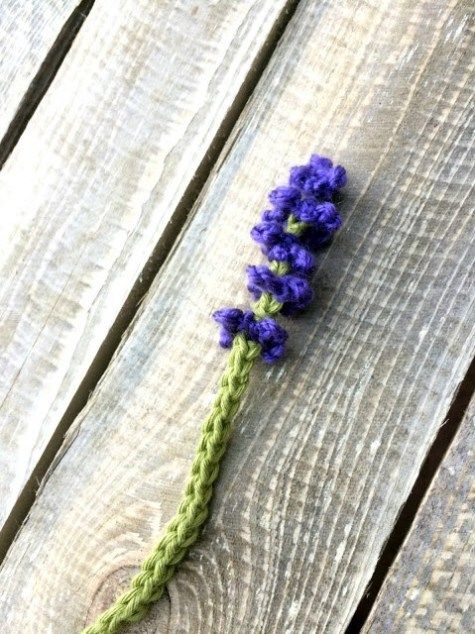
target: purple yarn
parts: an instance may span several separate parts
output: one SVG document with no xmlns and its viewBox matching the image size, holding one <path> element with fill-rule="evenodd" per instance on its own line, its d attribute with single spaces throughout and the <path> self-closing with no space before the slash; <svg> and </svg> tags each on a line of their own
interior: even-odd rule
<svg viewBox="0 0 475 634">
<path fill-rule="evenodd" d="M 251 312 L 252 318 L 249 325 L 248 335 L 250 339 L 255 341 L 261 345 L 261 355 L 264 361 L 268 363 L 272 363 L 280 358 L 285 353 L 285 343 L 288 337 L 287 331 L 283 328 L 271 317 L 267 317 L 259 321 L 255 319 L 254 315 Z"/>
<path fill-rule="evenodd" d="M 248 280 L 248 289 L 253 295 L 255 299 L 259 298 L 263 292 L 268 292 L 274 296 L 277 301 L 283 304 L 281 312 L 286 315 L 292 315 L 308 307 L 313 297 L 313 292 L 307 279 L 301 276 L 291 274 L 281 275 L 274 274 L 266 265 L 247 266 Z"/>
<path fill-rule="evenodd" d="M 282 305 L 281 314 L 293 315 L 306 308 L 312 300 L 313 293 L 308 280 L 315 267 L 315 259 L 311 252 L 318 251 L 330 242 L 334 234 L 342 226 L 342 220 L 332 200 L 336 192 L 346 184 L 346 171 L 341 165 L 334 166 L 329 158 L 313 154 L 307 164 L 294 167 L 290 170 L 289 184 L 275 188 L 268 194 L 272 208 L 263 212 L 261 221 L 251 230 L 251 235 L 271 262 L 287 263 L 286 273 L 282 275 L 273 272 L 268 266 L 248 266 L 248 288 L 256 300 L 264 293 L 269 293 Z M 221 324 L 220 343 L 223 347 L 230 347 L 236 334 L 243 331 L 249 339 L 260 344 L 262 357 L 270 364 L 283 354 L 287 333 L 270 316 L 258 321 L 252 312 L 229 308 L 214 313 L 215 320 Z M 292 230 L 296 222 L 301 223 L 297 230 Z M 287 231 L 287 223 L 290 219 L 292 223 Z"/>
<path fill-rule="evenodd" d="M 334 167 L 331 159 L 317 154 L 313 154 L 310 159 L 309 164 L 321 177 L 326 176 L 329 180 L 334 193 L 345 186 L 347 182 L 346 170 L 342 166 L 338 165 Z"/>
<path fill-rule="evenodd" d="M 290 266 L 291 271 L 301 275 L 310 276 L 313 272 L 315 268 L 315 259 L 308 249 L 304 247 L 296 240 L 285 240 L 268 249 L 262 249 L 268 257 L 270 261 L 287 262 Z M 289 235 L 288 238 L 294 238 Z"/>
<path fill-rule="evenodd" d="M 242 331 L 243 325 L 243 310 L 236 308 L 226 308 L 214 312 L 213 315 L 214 320 L 222 326 L 220 333 L 220 338 L 219 342 L 222 348 L 230 348 L 232 344 L 235 335 Z"/>
<path fill-rule="evenodd" d="M 276 187 L 268 196 L 273 208 L 262 213 L 262 221 L 252 229 L 251 235 L 271 261 L 285 262 L 289 264 L 291 272 L 307 276 L 313 272 L 315 264 L 310 251 L 317 251 L 329 243 L 333 235 L 341 226 L 342 220 L 331 200 L 333 196 L 346 182 L 346 172 L 342 166 L 334 166 L 330 159 L 314 154 L 307 165 L 293 167 L 290 172 L 289 185 Z M 291 213 L 297 221 L 304 223 L 307 227 L 300 238 L 286 232 L 286 223 Z"/>
<path fill-rule="evenodd" d="M 276 209 L 265 210 L 262 214 L 262 221 L 276 221 L 282 223 L 288 219 L 289 213 L 281 209 L 275 208 Z"/>
<path fill-rule="evenodd" d="M 342 222 L 341 218 L 336 209 L 335 205 L 331 201 L 319 202 L 313 199 L 301 200 L 295 207 L 294 216 L 300 221 L 310 225 L 317 229 L 324 229 L 333 233 L 341 227 Z"/>
<path fill-rule="evenodd" d="M 242 331 L 249 339 L 258 343 L 261 347 L 261 355 L 264 361 L 271 363 L 277 360 L 284 354 L 285 348 L 285 342 L 288 336 L 286 331 L 273 319 L 268 317 L 258 321 L 250 310 L 244 311 L 234 308 L 227 308 L 216 311 L 213 315 L 214 320 L 221 325 L 220 336 L 220 345 L 225 348 L 231 347 L 235 335 Z"/>
<path fill-rule="evenodd" d="M 265 221 L 252 228 L 251 236 L 257 243 L 262 245 L 262 250 L 268 257 L 269 261 L 287 262 L 290 266 L 292 271 L 299 274 L 309 275 L 313 272 L 315 265 L 315 261 L 313 256 L 306 248 L 302 246 L 298 237 L 292 234 L 286 233 L 282 224 L 277 222 Z"/>
<path fill-rule="evenodd" d="M 333 232 L 325 229 L 317 229 L 311 227 L 306 231 L 304 236 L 302 236 L 302 243 L 312 251 L 317 251 L 327 246 L 331 241 L 333 237 Z"/>
<path fill-rule="evenodd" d="M 255 242 L 265 247 L 272 247 L 284 241 L 290 234 L 286 234 L 282 223 L 275 221 L 264 221 L 252 227 L 251 236 Z"/>
<path fill-rule="evenodd" d="M 301 193 L 297 187 L 289 186 L 279 186 L 270 192 L 268 198 L 274 208 L 282 210 L 292 210 L 301 197 Z"/>
<path fill-rule="evenodd" d="M 307 165 L 292 167 L 290 173 L 289 184 L 294 187 L 298 188 L 305 195 L 310 195 L 323 200 L 330 200 L 337 190 L 343 187 L 346 183 L 346 170 L 341 166 L 333 167 L 333 163 L 330 159 L 314 154 Z"/>
</svg>

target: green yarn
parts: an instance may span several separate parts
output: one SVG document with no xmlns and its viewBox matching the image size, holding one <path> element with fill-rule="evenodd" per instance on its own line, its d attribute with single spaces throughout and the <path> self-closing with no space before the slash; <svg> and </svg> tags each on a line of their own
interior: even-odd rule
<svg viewBox="0 0 475 634">
<path fill-rule="evenodd" d="M 122 625 L 139 621 L 145 616 L 151 603 L 159 599 L 163 593 L 166 584 L 172 576 L 176 567 L 186 554 L 199 535 L 200 530 L 208 515 L 213 484 L 218 475 L 220 461 L 225 451 L 231 430 L 231 422 L 238 409 L 244 392 L 248 383 L 251 369 L 260 351 L 260 347 L 257 343 L 247 340 L 242 334 L 235 337 L 229 357 L 227 367 L 221 379 L 219 391 L 213 404 L 212 409 L 202 428 L 200 441 L 183 498 L 177 513 L 167 527 L 165 533 L 152 552 L 142 564 L 140 572 L 132 579 L 130 589 L 123 595 L 89 627 L 84 630 L 82 634 L 111 634 L 117 632 Z"/>
<path fill-rule="evenodd" d="M 202 428 L 200 440 L 182 500 L 176 515 L 168 525 L 164 534 L 149 556 L 145 559 L 138 574 L 132 579 L 129 589 L 106 611 L 98 617 L 95 623 L 85 629 L 82 634 L 114 634 L 124 625 L 140 621 L 147 613 L 150 605 L 162 596 L 166 584 L 174 574 L 176 568 L 196 541 L 209 512 L 209 505 L 213 490 L 213 485 L 218 475 L 220 463 L 230 436 L 232 419 L 238 410 L 243 395 L 248 384 L 251 370 L 260 350 L 259 344 L 249 340 L 241 333 L 234 338 L 225 372 L 221 378 L 219 390 L 208 416 Z M 280 313 L 282 305 L 269 293 L 263 293 L 252 308 L 257 320 Z M 288 220 L 287 231 L 299 236 L 307 225 L 298 222 L 292 215 Z M 274 261 L 269 265 L 275 274 L 284 275 L 289 271 L 289 264 Z"/>
</svg>

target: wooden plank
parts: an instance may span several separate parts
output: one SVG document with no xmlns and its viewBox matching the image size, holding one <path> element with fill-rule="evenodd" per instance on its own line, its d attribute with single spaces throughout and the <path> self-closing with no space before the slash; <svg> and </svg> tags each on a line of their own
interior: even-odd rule
<svg viewBox="0 0 475 634">
<path fill-rule="evenodd" d="M 271 63 L 214 171 L 188 225 L 96 391 L 70 431 L 26 522 L 0 570 L 1 604 L 8 632 L 75 632 L 120 591 L 176 509 L 204 417 L 226 360 L 209 313 L 220 306 L 248 303 L 243 270 L 247 262 L 263 261 L 248 236 L 270 187 L 286 178 L 288 166 L 305 160 L 312 149 L 331 154 L 349 168 L 350 184 L 341 205 L 347 224 L 321 262 L 314 284 L 317 300 L 307 315 L 290 323 L 290 350 L 285 362 L 273 368 L 257 366 L 217 488 L 212 517 L 200 541 L 168 587 L 168 593 L 136 632 L 342 632 L 371 576 L 378 555 L 474 351 L 474 290 L 470 284 L 475 256 L 474 215 L 468 211 L 473 181 L 473 122 L 468 109 L 473 88 L 472 39 L 464 2 L 334 2 L 301 2 Z"/>
<path fill-rule="evenodd" d="M 365 632 L 412 632 L 475 632 L 475 399 L 466 414 L 456 437 L 435 478 L 419 511 L 414 524 L 382 588 L 372 613 L 365 628 Z"/>
<path fill-rule="evenodd" d="M 171 221 L 178 223 L 184 209 L 178 207 L 239 91 L 266 44 L 286 3 L 260 0 L 199 5 L 151 0 L 110 2 L 97 0 L 53 83 L 0 176 L 0 233 L 1 326 L 0 335 L 0 528 L 7 517 L 52 435 L 139 275 Z M 159 258 L 167 245 L 160 243 L 154 257 Z"/>
<path fill-rule="evenodd" d="M 3 0 L 0 6 L 0 139 L 4 136 L 17 110 L 22 99 L 65 23 L 75 7 L 79 4 L 79 0 L 39 0 L 27 2 L 18 2 L 18 0 Z"/>
</svg>

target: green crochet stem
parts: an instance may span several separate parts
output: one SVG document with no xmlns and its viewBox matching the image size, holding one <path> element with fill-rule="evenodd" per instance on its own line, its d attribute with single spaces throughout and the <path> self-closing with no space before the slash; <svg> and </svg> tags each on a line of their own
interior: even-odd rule
<svg viewBox="0 0 475 634">
<path fill-rule="evenodd" d="M 220 381 L 220 387 L 211 410 L 202 428 L 200 440 L 184 495 L 176 515 L 167 526 L 165 533 L 152 552 L 143 562 L 139 573 L 132 579 L 129 590 L 124 594 L 90 626 L 83 630 L 83 634 L 114 634 L 124 625 L 140 621 L 147 613 L 150 605 L 162 596 L 166 584 L 174 574 L 176 568 L 196 540 L 209 513 L 209 505 L 213 490 L 213 485 L 218 475 L 220 462 L 228 443 L 233 418 L 237 412 L 248 382 L 254 362 L 260 352 L 260 345 L 247 339 L 242 333 L 235 337 L 228 360 L 227 367 Z M 268 293 L 263 293 L 252 309 L 258 319 L 277 314 L 283 306 Z M 297 222 L 291 217 L 288 222 L 287 231 L 299 235 L 307 225 Z M 288 265 L 281 262 L 272 262 L 271 267 L 276 274 L 283 275 L 288 272 Z"/>
</svg>

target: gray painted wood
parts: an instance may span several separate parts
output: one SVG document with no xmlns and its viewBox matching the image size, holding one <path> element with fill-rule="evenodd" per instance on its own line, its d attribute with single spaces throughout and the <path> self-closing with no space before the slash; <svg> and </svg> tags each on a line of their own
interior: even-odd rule
<svg viewBox="0 0 475 634">
<path fill-rule="evenodd" d="M 306 160 L 312 149 L 330 154 L 347 166 L 351 181 L 341 205 L 347 224 L 323 258 L 314 280 L 316 303 L 306 315 L 289 323 L 290 345 L 286 361 L 272 368 L 257 365 L 218 484 L 211 519 L 201 539 L 146 622 L 132 631 L 182 633 L 343 632 L 366 586 L 383 545 L 474 352 L 475 307 L 473 281 L 475 217 L 468 209 L 473 197 L 473 121 L 468 108 L 474 85 L 471 70 L 473 43 L 466 2 L 302 2 L 251 101 L 237 125 L 188 223 L 100 384 L 74 424 L 0 572 L 1 605 L 6 633 L 76 632 L 123 589 L 177 507 L 203 420 L 226 360 L 209 313 L 223 305 L 247 305 L 243 266 L 263 259 L 248 237 L 271 187 L 285 179 L 289 165 Z"/>
<path fill-rule="evenodd" d="M 31 0 L 27 1 L 3 0 L 0 4 L 0 139 L 4 136 L 21 102 L 23 97 L 60 32 L 75 7 L 79 4 L 79 0 Z"/>
<path fill-rule="evenodd" d="M 418 513 L 417 517 L 380 593 L 376 604 L 364 632 L 379 633 L 415 633 L 423 632 L 466 633 L 475 632 L 475 399 L 467 412 L 455 439 L 436 476 Z"/>
<path fill-rule="evenodd" d="M 0 292 L 0 541 L 4 524 L 97 353 L 153 251 L 157 259 L 170 247 L 161 239 L 172 221 L 179 223 L 177 212 L 182 198 L 285 5 L 285 0 L 218 2 L 195 5 L 184 2 L 145 0 L 96 1 L 55 79 L 1 173 L 0 178 Z"/>
</svg>

